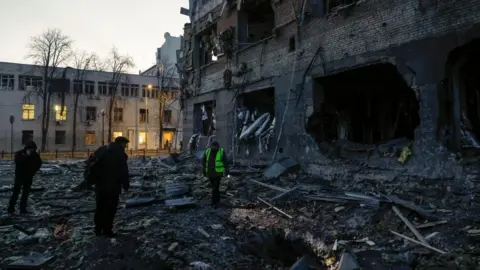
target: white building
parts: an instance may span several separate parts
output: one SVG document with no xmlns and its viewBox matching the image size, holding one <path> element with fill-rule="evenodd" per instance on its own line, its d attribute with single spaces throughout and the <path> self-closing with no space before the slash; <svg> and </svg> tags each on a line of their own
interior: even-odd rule
<svg viewBox="0 0 480 270">
<path fill-rule="evenodd" d="M 47 147 L 47 151 L 71 151 L 73 144 L 74 97 L 79 93 L 76 122 L 76 151 L 82 151 L 93 150 L 102 145 L 102 132 L 104 141 L 108 142 L 108 105 L 110 100 L 108 82 L 113 75 L 107 72 L 87 71 L 83 81 L 75 81 L 75 69 L 67 70 L 66 77 L 71 82 L 65 96 L 64 105 L 65 114 L 61 112 L 61 96 L 58 92 L 51 95 L 50 115 Z M 0 151 L 9 152 L 12 146 L 11 142 L 13 137 L 13 150 L 19 150 L 25 141 L 32 138 L 40 148 L 41 143 L 42 109 L 43 100 L 36 89 L 41 89 L 43 83 L 39 66 L 12 63 L 0 62 L 0 124 L 0 147 Z M 113 109 L 112 128 L 112 137 L 124 136 L 130 139 L 129 149 L 150 149 L 165 148 L 160 145 L 160 95 L 157 86 L 157 77 L 127 74 L 124 81 L 118 86 L 116 101 Z M 178 98 L 179 92 L 175 89 L 161 89 L 166 98 L 163 115 L 163 142 L 169 141 L 173 148 L 179 146 L 182 141 L 178 118 L 179 112 Z M 15 118 L 12 131 L 9 121 L 10 115 Z M 63 73 L 63 69 L 58 69 L 59 77 Z"/>
<path fill-rule="evenodd" d="M 177 69 L 175 65 L 177 62 L 177 55 L 180 51 L 181 45 L 181 37 L 172 36 L 167 31 L 164 35 L 165 40 L 160 48 L 157 48 L 155 65 L 152 66 L 146 70 L 140 73 L 141 75 L 152 76 L 157 76 L 157 70 L 166 64 L 171 68 L 173 77 L 178 78 L 178 73 Z"/>
</svg>

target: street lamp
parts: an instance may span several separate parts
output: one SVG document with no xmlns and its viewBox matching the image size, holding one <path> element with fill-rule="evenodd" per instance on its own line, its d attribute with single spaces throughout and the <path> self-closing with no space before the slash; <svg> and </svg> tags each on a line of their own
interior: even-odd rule
<svg viewBox="0 0 480 270">
<path fill-rule="evenodd" d="M 148 135 L 148 100 L 148 93 L 146 89 L 145 94 L 145 116 L 144 120 L 145 126 L 145 152 L 147 151 L 148 139 L 147 141 Z M 151 91 L 152 87 L 152 86 L 150 83 L 147 88 Z"/>
<path fill-rule="evenodd" d="M 104 124 L 105 112 L 103 109 L 100 112 L 101 117 L 102 115 L 102 146 L 105 145 L 104 130 Z"/>
</svg>

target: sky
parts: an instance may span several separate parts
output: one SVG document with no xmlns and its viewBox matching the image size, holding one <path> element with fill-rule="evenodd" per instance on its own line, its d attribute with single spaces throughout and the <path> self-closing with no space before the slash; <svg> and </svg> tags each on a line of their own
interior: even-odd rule
<svg viewBox="0 0 480 270">
<path fill-rule="evenodd" d="M 156 49 L 164 43 L 164 33 L 168 32 L 173 36 L 183 35 L 183 25 L 188 22 L 188 17 L 180 14 L 180 7 L 188 8 L 188 0 L 0 0 L 0 61 L 29 64 L 32 60 L 25 58 L 28 52 L 27 45 L 32 36 L 36 36 L 50 28 L 57 28 L 70 37 L 74 42 L 72 48 L 95 53 L 101 57 L 106 57 L 113 46 L 117 47 L 120 53 L 128 55 L 134 59 L 135 67 L 130 72 L 136 73 L 140 70 L 145 70 L 155 63 Z"/>
</svg>

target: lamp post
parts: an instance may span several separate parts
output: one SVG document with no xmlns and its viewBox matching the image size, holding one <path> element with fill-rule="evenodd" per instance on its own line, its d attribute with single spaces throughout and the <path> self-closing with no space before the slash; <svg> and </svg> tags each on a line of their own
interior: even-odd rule
<svg viewBox="0 0 480 270">
<path fill-rule="evenodd" d="M 148 92 L 146 89 L 145 94 L 145 116 L 144 120 L 145 126 L 145 152 L 147 151 L 148 139 L 147 140 L 148 136 Z M 152 89 L 152 85 L 150 83 L 148 86 L 148 90 L 150 90 Z"/>
<path fill-rule="evenodd" d="M 14 143 L 13 137 L 14 133 L 13 135 L 13 125 L 15 121 L 15 119 L 13 115 L 10 115 L 9 120 L 9 121 L 11 125 L 11 153 L 12 159 L 14 158 L 13 149 L 14 149 L 13 146 L 13 141 Z"/>
<path fill-rule="evenodd" d="M 102 117 L 102 146 L 105 145 L 104 130 L 104 125 L 105 111 L 102 109 L 100 113 L 100 114 Z"/>
</svg>

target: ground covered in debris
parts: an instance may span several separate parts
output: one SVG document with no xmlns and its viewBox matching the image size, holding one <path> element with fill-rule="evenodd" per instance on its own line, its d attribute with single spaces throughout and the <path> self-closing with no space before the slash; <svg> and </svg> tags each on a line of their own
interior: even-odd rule
<svg viewBox="0 0 480 270">
<path fill-rule="evenodd" d="M 209 184 L 201 175 L 199 161 L 195 156 L 184 155 L 130 161 L 132 189 L 122 196 L 122 202 L 116 218 L 116 227 L 120 233 L 118 237 L 109 239 L 95 237 L 93 231 L 94 195 L 92 191 L 73 192 L 72 188 L 81 182 L 84 163 L 80 161 L 68 161 L 45 164 L 34 182 L 35 187 L 29 202 L 31 213 L 25 216 L 3 216 L 0 220 L 0 251 L 2 264 L 30 265 L 45 263 L 44 269 L 298 269 L 397 269 L 477 269 L 480 264 L 480 246 L 477 240 L 480 235 L 478 220 L 479 205 L 475 186 L 440 179 L 406 182 L 388 181 L 382 182 L 360 179 L 348 181 L 348 185 L 340 187 L 304 174 L 294 161 L 286 159 L 267 168 L 235 168 L 231 170 L 231 176 L 223 179 L 221 184 L 222 204 L 218 209 L 211 208 Z M 14 170 L 9 161 L 1 161 L 0 170 L 0 201 L 6 207 L 8 201 Z"/>
</svg>

